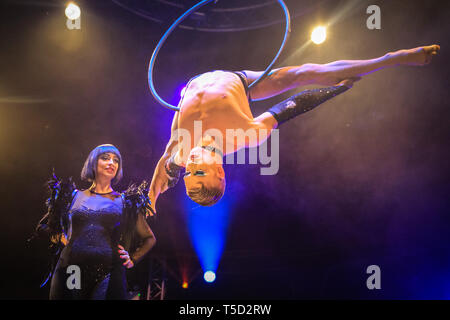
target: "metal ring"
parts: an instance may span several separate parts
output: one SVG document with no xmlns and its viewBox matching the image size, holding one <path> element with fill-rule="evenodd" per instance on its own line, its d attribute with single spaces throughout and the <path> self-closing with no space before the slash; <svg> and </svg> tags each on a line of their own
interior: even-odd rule
<svg viewBox="0 0 450 320">
<path fill-rule="evenodd" d="M 169 28 L 165 33 L 154 50 L 149 63 L 148 75 L 148 79 L 150 90 L 154 98 L 162 105 L 167 108 L 175 111 L 179 111 L 179 107 L 171 105 L 162 99 L 155 90 L 153 78 L 153 71 L 156 58 L 159 51 L 164 43 L 168 37 L 179 24 L 188 16 L 199 8 L 213 1 L 218 1 L 216 0 L 203 0 L 198 3 L 192 7 L 180 16 Z M 275 63 L 279 57 L 281 53 L 284 48 L 289 36 L 290 32 L 290 16 L 289 11 L 283 0 L 277 0 L 281 6 L 285 14 L 286 22 L 284 39 L 275 57 L 259 78 L 254 81 L 250 86 L 249 84 L 249 89 L 256 85 L 266 77 Z"/>
</svg>

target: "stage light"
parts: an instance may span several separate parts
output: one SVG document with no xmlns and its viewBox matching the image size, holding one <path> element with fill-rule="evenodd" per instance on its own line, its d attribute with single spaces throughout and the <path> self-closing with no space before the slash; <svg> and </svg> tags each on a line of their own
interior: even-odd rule
<svg viewBox="0 0 450 320">
<path fill-rule="evenodd" d="M 220 259 L 223 252 L 226 240 L 227 230 L 229 223 L 229 214 L 231 210 L 230 198 L 230 193 L 226 193 L 222 199 L 215 205 L 210 207 L 203 207 L 194 202 L 188 197 L 183 197 L 186 205 L 188 223 L 189 235 L 200 262 L 201 268 L 208 278 L 218 269 Z M 210 271 L 210 273 L 205 272 Z"/>
<path fill-rule="evenodd" d="M 182 284 L 182 288 L 187 289 L 188 287 L 188 282 L 184 281 Z"/>
<path fill-rule="evenodd" d="M 75 20 L 79 18 L 81 13 L 79 6 L 78 6 L 72 2 L 68 4 L 65 10 L 65 14 L 69 20 Z"/>
<path fill-rule="evenodd" d="M 311 36 L 311 41 L 315 43 L 316 44 L 320 44 L 324 42 L 326 38 L 326 28 L 322 26 L 318 26 L 312 31 Z"/>
<path fill-rule="evenodd" d="M 204 273 L 204 280 L 209 283 L 211 283 L 215 281 L 216 277 L 215 273 L 212 271 L 208 271 Z"/>
</svg>

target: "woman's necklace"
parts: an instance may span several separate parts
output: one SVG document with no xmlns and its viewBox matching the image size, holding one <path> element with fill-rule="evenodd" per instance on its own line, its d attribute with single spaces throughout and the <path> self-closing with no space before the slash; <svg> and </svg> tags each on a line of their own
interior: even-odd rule
<svg viewBox="0 0 450 320">
<path fill-rule="evenodd" d="M 90 192 L 95 194 L 98 195 L 106 195 L 110 194 L 114 192 L 114 190 L 111 191 L 106 193 L 100 193 L 96 192 L 92 189 L 90 189 Z"/>
</svg>

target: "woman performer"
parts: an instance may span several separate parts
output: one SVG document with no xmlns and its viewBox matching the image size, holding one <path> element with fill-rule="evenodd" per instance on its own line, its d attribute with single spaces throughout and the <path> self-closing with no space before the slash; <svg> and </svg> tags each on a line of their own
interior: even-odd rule
<svg viewBox="0 0 450 320">
<path fill-rule="evenodd" d="M 111 185 L 118 182 L 123 175 L 122 158 L 118 149 L 114 145 L 106 144 L 97 147 L 91 151 L 84 164 L 81 174 L 82 179 L 93 183 L 87 190 L 77 190 L 71 180 L 67 183 L 60 181 L 54 176 L 49 183 L 51 195 L 47 202 L 48 212 L 41 220 L 37 228 L 38 233 L 45 232 L 50 236 L 57 264 L 50 273 L 51 280 L 50 299 L 127 299 L 127 289 L 125 268 L 132 268 L 154 245 L 156 241 L 153 233 L 146 221 L 145 213 L 151 205 L 147 196 L 148 185 L 145 181 L 138 187 L 131 187 L 123 193 L 119 193 L 113 189 Z"/>
</svg>

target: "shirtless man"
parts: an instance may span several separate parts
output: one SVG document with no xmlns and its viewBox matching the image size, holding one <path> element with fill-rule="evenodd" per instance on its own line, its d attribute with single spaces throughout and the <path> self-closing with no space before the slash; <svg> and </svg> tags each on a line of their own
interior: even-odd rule
<svg viewBox="0 0 450 320">
<path fill-rule="evenodd" d="M 204 206 L 214 205 L 223 195 L 225 188 L 225 174 L 222 160 L 224 155 L 235 152 L 242 148 L 258 146 L 267 139 L 270 132 L 284 122 L 315 107 L 352 87 L 353 82 L 368 74 L 381 69 L 402 65 L 422 66 L 431 62 L 432 56 L 436 55 L 441 48 L 437 45 L 433 45 L 387 53 L 383 57 L 367 60 L 343 60 L 325 64 L 311 64 L 275 69 L 257 85 L 248 91 L 248 86 L 260 76 L 263 72 L 245 71 L 240 72 L 214 71 L 199 75 L 190 80 L 179 104 L 180 111 L 175 112 L 171 129 L 171 136 L 164 152 L 155 169 L 149 192 L 152 208 L 156 214 L 155 204 L 159 195 L 178 182 L 181 169 L 185 168 L 184 180 L 187 194 L 192 200 Z M 312 84 L 332 87 L 304 91 L 278 104 L 257 117 L 253 117 L 249 103 L 249 98 L 256 100 L 266 99 L 298 87 Z M 230 141 L 220 141 L 205 132 L 212 129 L 226 137 L 226 129 L 256 130 L 257 134 L 254 138 L 248 137 Z M 201 120 L 202 134 L 194 136 L 194 124 Z M 190 133 L 189 138 L 179 133 L 183 130 Z M 268 136 L 258 132 L 268 132 Z"/>
</svg>

